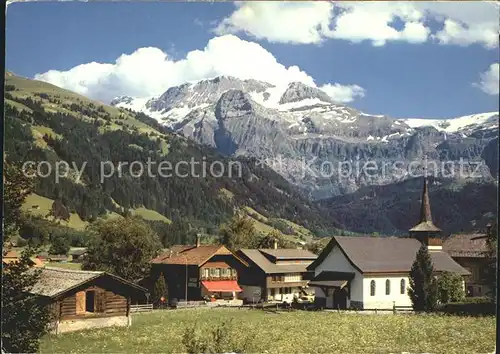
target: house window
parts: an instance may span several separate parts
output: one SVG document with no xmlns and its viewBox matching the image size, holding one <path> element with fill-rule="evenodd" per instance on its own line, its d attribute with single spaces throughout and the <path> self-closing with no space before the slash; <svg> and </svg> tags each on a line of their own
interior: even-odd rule
<svg viewBox="0 0 500 354">
<path fill-rule="evenodd" d="M 203 276 L 204 278 L 208 278 L 209 274 L 209 268 L 204 268 L 203 271 Z"/>
<path fill-rule="evenodd" d="M 370 285 L 370 296 L 375 296 L 376 287 L 375 282 L 374 280 L 371 280 Z"/>
<path fill-rule="evenodd" d="M 211 277 L 215 277 L 216 275 L 216 270 L 217 269 L 213 268 L 208 269 L 210 270 L 210 275 Z"/>
<path fill-rule="evenodd" d="M 218 277 L 220 277 L 221 271 L 221 269 L 220 268 L 216 268 L 215 276 Z"/>
<path fill-rule="evenodd" d="M 386 295 L 390 295 L 390 281 L 388 278 L 385 283 L 385 289 Z"/>
<path fill-rule="evenodd" d="M 406 279 L 401 279 L 400 286 L 400 292 L 401 294 L 405 294 L 406 287 L 405 280 Z"/>
</svg>

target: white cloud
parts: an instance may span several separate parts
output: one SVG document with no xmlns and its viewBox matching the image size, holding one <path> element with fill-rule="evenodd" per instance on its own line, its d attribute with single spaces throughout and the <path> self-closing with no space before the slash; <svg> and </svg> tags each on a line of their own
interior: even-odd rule
<svg viewBox="0 0 500 354">
<path fill-rule="evenodd" d="M 494 63 L 490 65 L 488 70 L 480 74 L 480 78 L 478 82 L 472 85 L 480 89 L 484 92 L 490 95 L 498 95 L 499 93 L 500 68 L 500 63 Z"/>
<path fill-rule="evenodd" d="M 237 8 L 235 12 L 229 17 L 221 21 L 214 31 L 218 34 L 233 33 L 244 32 L 258 39 L 266 39 L 271 42 L 279 42 L 301 44 L 319 43 L 329 32 L 329 25 L 332 19 L 332 15 L 333 4 L 326 2 L 296 2 L 292 3 L 282 2 L 235 2 Z"/>
<path fill-rule="evenodd" d="M 326 93 L 340 103 L 347 103 L 351 102 L 357 98 L 363 98 L 365 95 L 365 90 L 361 87 L 357 85 L 349 85 L 331 84 L 327 84 L 320 87 L 320 89 Z"/>
<path fill-rule="evenodd" d="M 108 102 L 117 96 L 124 95 L 136 97 L 145 97 L 158 95 L 164 92 L 167 88 L 187 82 L 211 78 L 222 75 L 232 76 L 242 79 L 256 79 L 280 85 L 295 81 L 299 81 L 311 86 L 316 86 L 313 78 L 296 66 L 286 67 L 278 62 L 272 54 L 256 43 L 242 40 L 233 35 L 226 35 L 211 39 L 203 50 L 194 50 L 188 53 L 184 59 L 176 60 L 169 58 L 168 54 L 157 48 L 141 48 L 130 54 L 123 54 L 113 63 L 90 63 L 79 65 L 67 71 L 50 70 L 44 73 L 35 75 L 35 79 L 42 80 L 104 102 Z M 360 87 L 355 85 L 347 85 L 344 91 L 342 85 L 334 83 L 329 93 L 333 99 L 344 102 L 348 102 L 356 97 L 363 97 L 360 93 Z"/>
<path fill-rule="evenodd" d="M 265 39 L 271 42 L 278 42 L 300 44 L 317 44 L 329 38 L 346 40 L 356 43 L 367 40 L 377 47 L 389 41 L 402 41 L 410 43 L 421 43 L 431 40 L 444 44 L 464 46 L 477 43 L 489 48 L 498 47 L 498 6 L 495 2 L 478 2 L 454 3 L 436 2 L 306 2 L 301 3 L 291 2 L 252 2 L 236 3 L 236 9 L 231 15 L 220 22 L 215 31 L 220 34 L 241 32 L 259 39 Z M 438 28 L 429 24 L 431 20 L 442 25 Z M 398 21 L 402 26 L 395 26 Z"/>
</svg>

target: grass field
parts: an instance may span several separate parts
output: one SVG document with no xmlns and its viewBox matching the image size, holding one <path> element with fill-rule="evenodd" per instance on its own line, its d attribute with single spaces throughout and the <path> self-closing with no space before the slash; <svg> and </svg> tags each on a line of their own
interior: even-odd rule
<svg viewBox="0 0 500 354">
<path fill-rule="evenodd" d="M 57 262 L 49 262 L 45 264 L 48 267 L 52 267 L 65 269 L 76 270 L 81 270 L 81 264 L 79 263 L 65 262 L 67 263 Z"/>
<path fill-rule="evenodd" d="M 99 329 L 64 334 L 57 336 L 47 336 L 42 340 L 41 353 L 95 353 L 99 352 L 128 353 L 176 353 L 187 352 L 181 340 L 186 329 L 196 324 L 198 338 L 210 338 L 215 325 L 224 321 L 231 321 L 231 341 L 240 347 L 246 343 L 245 352 L 290 353 L 398 353 L 404 352 L 421 353 L 490 353 L 494 351 L 495 343 L 495 317 L 478 318 L 430 315 L 384 315 L 325 312 L 292 312 L 270 313 L 259 310 L 227 309 L 189 309 L 187 310 L 161 311 L 134 315 L 132 327 Z"/>
</svg>

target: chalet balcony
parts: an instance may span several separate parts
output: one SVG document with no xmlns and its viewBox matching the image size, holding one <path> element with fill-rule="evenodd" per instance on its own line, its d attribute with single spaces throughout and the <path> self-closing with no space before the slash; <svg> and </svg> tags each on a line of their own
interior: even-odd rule
<svg viewBox="0 0 500 354">
<path fill-rule="evenodd" d="M 200 278 L 201 281 L 215 281 L 228 280 L 232 280 L 237 281 L 238 279 L 237 275 L 214 276 L 208 275 L 201 275 Z"/>
<path fill-rule="evenodd" d="M 297 280 L 293 281 L 277 280 L 273 280 L 272 278 L 268 278 L 266 282 L 266 287 L 269 288 L 274 288 L 295 287 L 304 287 L 308 284 L 308 280 Z"/>
</svg>

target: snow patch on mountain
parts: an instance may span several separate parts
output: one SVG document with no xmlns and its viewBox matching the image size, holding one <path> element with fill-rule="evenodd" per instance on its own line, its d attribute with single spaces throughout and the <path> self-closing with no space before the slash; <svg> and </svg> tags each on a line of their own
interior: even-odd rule
<svg viewBox="0 0 500 354">
<path fill-rule="evenodd" d="M 451 119 L 421 119 L 413 118 L 401 120 L 399 121 L 405 123 L 412 128 L 430 126 L 440 131 L 448 133 L 456 133 L 465 129 L 481 127 L 484 129 L 498 128 L 499 117 L 498 112 L 490 112 L 488 113 L 474 114 Z"/>
</svg>

